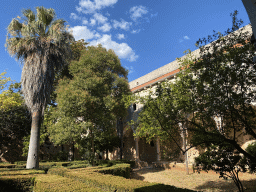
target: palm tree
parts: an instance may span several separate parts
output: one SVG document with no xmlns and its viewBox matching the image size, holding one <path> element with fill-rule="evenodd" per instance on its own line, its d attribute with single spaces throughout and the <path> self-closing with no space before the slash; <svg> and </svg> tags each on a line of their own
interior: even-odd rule
<svg viewBox="0 0 256 192">
<path fill-rule="evenodd" d="M 30 142 L 26 169 L 39 169 L 39 160 L 38 155 L 39 153 L 40 127 L 45 108 L 47 103 L 50 99 L 50 95 L 53 89 L 53 84 L 55 75 L 67 62 L 71 55 L 70 43 L 74 40 L 72 35 L 64 25 L 65 21 L 61 19 L 55 20 L 55 13 L 54 9 L 47 9 L 43 7 L 36 7 L 36 14 L 30 9 L 26 9 L 22 11 L 24 17 L 22 18 L 23 22 L 20 23 L 21 17 L 13 18 L 7 29 L 8 33 L 7 34 L 6 45 L 9 54 L 19 60 L 24 64 L 23 66 L 21 79 L 22 87 L 22 92 L 24 96 L 26 104 L 31 113 L 32 119 Z"/>
</svg>

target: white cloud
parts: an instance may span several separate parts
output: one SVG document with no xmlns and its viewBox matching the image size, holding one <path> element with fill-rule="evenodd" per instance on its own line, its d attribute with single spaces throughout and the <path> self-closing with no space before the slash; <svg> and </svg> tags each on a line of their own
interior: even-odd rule
<svg viewBox="0 0 256 192">
<path fill-rule="evenodd" d="M 74 13 L 71 13 L 70 16 L 70 18 L 75 19 L 73 20 L 81 19 L 79 16 Z"/>
<path fill-rule="evenodd" d="M 128 30 L 132 24 L 131 22 L 128 22 L 122 19 L 121 20 L 120 22 L 116 20 L 113 20 L 113 26 L 115 29 L 119 27 L 120 28 L 124 30 Z"/>
<path fill-rule="evenodd" d="M 93 15 L 94 19 L 98 21 L 98 23 L 103 24 L 109 19 L 101 14 L 97 13 L 96 13 Z"/>
<path fill-rule="evenodd" d="M 187 36 L 183 36 L 183 37 L 184 38 L 180 39 L 179 40 L 180 43 L 184 41 L 184 40 L 188 40 L 191 39 Z"/>
<path fill-rule="evenodd" d="M 104 32 L 106 32 L 110 31 L 111 27 L 112 28 L 110 24 L 108 23 L 106 23 L 102 26 L 97 28 L 100 30 Z"/>
<path fill-rule="evenodd" d="M 142 15 L 149 13 L 148 12 L 147 8 L 145 6 L 141 6 L 141 5 L 139 6 L 135 6 L 131 8 L 129 12 L 130 12 L 131 16 L 130 16 L 133 21 L 135 21 L 139 18 L 143 16 Z"/>
<path fill-rule="evenodd" d="M 151 14 L 151 18 L 154 17 L 156 17 L 158 14 L 158 12 L 154 13 L 156 14 Z"/>
<path fill-rule="evenodd" d="M 124 39 L 125 39 L 125 38 L 124 34 L 117 34 L 117 37 L 119 40 Z"/>
<path fill-rule="evenodd" d="M 134 72 L 134 70 L 133 66 L 127 67 L 128 66 L 124 66 L 128 71 L 129 69 L 129 74 L 130 74 Z"/>
<path fill-rule="evenodd" d="M 82 22 L 82 24 L 87 25 L 88 24 L 88 20 L 87 19 L 83 19 Z"/>
<path fill-rule="evenodd" d="M 90 45 L 95 45 L 100 44 L 107 49 L 111 49 L 115 51 L 115 52 L 119 57 L 121 59 L 126 59 L 130 61 L 135 61 L 138 57 L 132 49 L 133 48 L 129 47 L 126 43 L 120 43 L 120 44 L 116 42 L 111 39 L 111 35 L 104 34 L 101 38 L 92 41 L 91 40 Z"/>
<path fill-rule="evenodd" d="M 118 0 L 91 0 L 93 1 L 89 0 L 80 0 L 79 5 L 79 7 L 76 7 L 76 9 L 78 12 L 82 12 L 86 14 L 95 12 L 96 10 L 100 10 L 106 7 L 111 6 L 117 3 Z"/>
<path fill-rule="evenodd" d="M 90 21 L 90 25 L 94 26 L 96 24 L 96 20 L 91 18 Z"/>
<path fill-rule="evenodd" d="M 140 29 L 136 29 L 138 30 L 132 30 L 131 33 L 134 34 L 138 33 L 142 30 Z"/>
<path fill-rule="evenodd" d="M 87 27 L 88 26 L 76 26 L 70 29 L 73 31 L 73 36 L 75 37 L 75 41 L 76 40 L 84 39 L 86 41 L 90 39 L 92 39 L 99 38 L 100 36 L 97 32 L 89 30 Z"/>
</svg>

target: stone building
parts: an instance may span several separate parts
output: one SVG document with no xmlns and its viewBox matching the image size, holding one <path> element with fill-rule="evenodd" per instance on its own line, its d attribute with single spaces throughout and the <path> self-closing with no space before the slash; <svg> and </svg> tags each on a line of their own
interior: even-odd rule
<svg viewBox="0 0 256 192">
<path fill-rule="evenodd" d="M 162 155 L 161 156 L 161 151 L 166 147 L 164 143 L 160 143 L 159 139 L 156 139 L 147 144 L 144 138 L 136 138 L 132 135 L 136 132 L 136 128 L 127 128 L 128 124 L 127 123 L 131 120 L 136 120 L 139 114 L 143 107 L 143 105 L 139 103 L 135 103 L 130 106 L 128 110 L 129 114 L 127 118 L 124 123 L 123 136 L 123 154 L 122 159 L 136 160 L 146 165 L 153 162 L 166 161 L 164 160 L 182 162 L 184 161 L 184 157 L 180 152 L 176 159 L 168 159 Z M 179 71 L 179 64 L 177 60 L 174 61 L 159 68 L 129 83 L 132 93 L 137 94 L 140 96 L 144 96 L 148 93 L 149 89 L 154 91 L 158 83 L 166 80 L 171 81 L 175 80 L 175 76 Z M 194 158 L 198 156 L 199 152 L 194 147 L 187 152 L 189 164 L 194 162 Z M 247 137 L 241 137 L 239 143 L 245 148 L 248 144 L 252 142 L 250 137 L 246 136 Z M 248 31 L 251 36 L 252 34 L 252 29 L 250 24 L 238 30 L 234 33 L 244 32 Z M 109 159 L 114 159 L 119 158 L 120 153 L 120 149 L 116 149 L 113 153 L 109 154 Z M 192 55 L 199 58 L 199 49 L 198 49 L 194 51 L 193 50 Z M 181 57 L 183 60 L 186 56 Z M 216 119 L 216 121 L 220 121 L 220 119 Z M 169 147 L 173 148 L 174 146 Z"/>
</svg>

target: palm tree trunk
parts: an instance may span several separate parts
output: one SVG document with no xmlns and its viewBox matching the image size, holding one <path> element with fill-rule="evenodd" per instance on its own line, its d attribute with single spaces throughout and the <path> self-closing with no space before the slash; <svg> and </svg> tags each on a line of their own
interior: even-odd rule
<svg viewBox="0 0 256 192">
<path fill-rule="evenodd" d="M 26 168 L 29 169 L 38 169 L 39 167 L 39 157 L 40 139 L 40 135 L 41 117 L 41 111 L 39 110 L 37 111 L 32 113 L 32 120 L 31 131 L 29 147 L 27 162 Z"/>
</svg>

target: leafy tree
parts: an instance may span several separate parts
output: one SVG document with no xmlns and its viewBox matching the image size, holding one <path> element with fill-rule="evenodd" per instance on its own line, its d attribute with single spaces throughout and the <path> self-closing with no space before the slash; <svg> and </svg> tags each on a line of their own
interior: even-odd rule
<svg viewBox="0 0 256 192">
<path fill-rule="evenodd" d="M 118 58 L 112 50 L 107 51 L 106 49 L 100 46 L 96 47 L 91 46 L 82 51 L 79 61 L 72 61 L 69 67 L 70 78 L 65 77 L 59 81 L 59 85 L 57 91 L 57 109 L 54 114 L 55 119 L 53 125 L 49 128 L 50 138 L 56 144 L 63 144 L 76 142 L 78 144 L 85 143 L 86 138 L 90 138 L 92 151 L 94 151 L 94 141 L 100 139 L 99 131 L 104 134 L 109 132 L 111 128 L 115 127 L 116 117 L 125 117 L 126 113 L 125 104 L 123 100 L 123 95 L 129 93 L 129 88 L 127 80 L 127 71 L 122 67 Z"/>
<path fill-rule="evenodd" d="M 0 159 L 4 158 L 6 160 L 12 162 L 19 160 L 20 156 L 19 155 L 19 151 L 22 147 L 22 142 L 23 137 L 29 134 L 29 129 L 31 122 L 31 118 L 29 112 L 24 103 L 24 100 L 20 92 L 20 83 L 14 83 L 8 78 L 4 77 L 5 73 L 0 73 L 0 83 L 2 92 L 0 95 L 0 120 L 1 118 L 0 125 Z M 8 83 L 12 83 L 8 86 L 8 90 L 3 91 L 4 88 L 6 88 Z"/>
<path fill-rule="evenodd" d="M 227 143 L 223 143 L 218 145 L 219 146 L 213 145 L 209 146 L 205 152 L 201 154 L 200 155 L 199 157 L 195 158 L 197 172 L 198 170 L 199 174 L 201 170 L 210 171 L 208 170 L 213 170 L 220 174 L 220 178 L 222 178 L 226 179 L 231 178 L 241 192 L 243 191 L 243 186 L 239 178 L 238 174 L 244 166 L 242 161 L 241 160 L 242 156 L 236 153 L 234 146 L 231 145 Z"/>
<path fill-rule="evenodd" d="M 23 23 L 20 22 L 21 18 L 19 17 L 13 19 L 7 28 L 8 32 L 6 42 L 6 46 L 10 54 L 20 61 L 24 63 L 22 71 L 22 75 L 21 79 L 22 89 L 25 98 L 25 102 L 32 115 L 32 121 L 30 143 L 27 164 L 28 169 L 39 168 L 39 160 L 38 155 L 39 149 L 40 127 L 45 107 L 49 100 L 52 91 L 52 87 L 55 76 L 55 72 L 62 68 L 71 52 L 70 47 L 70 43 L 73 39 L 73 37 L 65 28 L 65 21 L 61 19 L 55 20 L 55 13 L 53 9 L 47 9 L 43 7 L 36 7 L 36 14 L 30 9 L 23 10 Z"/>
</svg>

